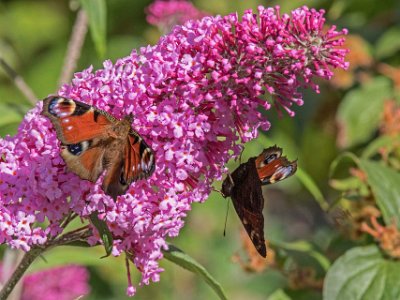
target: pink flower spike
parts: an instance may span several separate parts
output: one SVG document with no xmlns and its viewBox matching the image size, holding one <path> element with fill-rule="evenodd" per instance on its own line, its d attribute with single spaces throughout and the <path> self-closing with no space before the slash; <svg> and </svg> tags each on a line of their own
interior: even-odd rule
<svg viewBox="0 0 400 300">
<path fill-rule="evenodd" d="M 167 32 L 171 30 L 173 26 L 177 25 L 181 25 L 190 20 L 196 20 L 202 18 L 208 14 L 199 10 L 190 2 L 186 0 L 156 0 L 147 7 L 145 11 L 147 15 L 147 22 L 160 28 L 163 32 Z"/>
<path fill-rule="evenodd" d="M 55 267 L 54 268 L 29 274 L 24 278 L 21 299 L 24 300 L 39 300 L 68 299 L 75 299 L 89 294 L 90 290 L 89 283 L 89 273 L 85 267 L 73 265 L 69 265 L 69 266 Z"/>
</svg>

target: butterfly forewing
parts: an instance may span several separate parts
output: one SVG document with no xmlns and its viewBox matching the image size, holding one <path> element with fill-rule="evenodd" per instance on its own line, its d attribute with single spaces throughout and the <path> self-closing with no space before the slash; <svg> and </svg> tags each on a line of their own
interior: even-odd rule
<svg viewBox="0 0 400 300">
<path fill-rule="evenodd" d="M 61 155 L 64 159 L 69 170 L 75 173 L 82 178 L 95 182 L 102 173 L 106 171 L 102 186 L 105 193 L 116 199 L 117 196 L 125 193 L 131 182 L 150 176 L 154 170 L 155 166 L 153 151 L 131 127 L 131 117 L 119 121 L 107 113 L 85 103 L 57 96 L 50 96 L 43 101 L 43 109 L 42 114 L 50 119 L 57 132 L 57 137 L 62 142 Z"/>
<path fill-rule="evenodd" d="M 84 103 L 78 101 L 56 96 L 50 96 L 43 101 L 43 109 L 42 114 L 51 120 L 57 132 L 57 136 L 63 144 L 76 144 L 84 141 L 88 141 L 94 138 L 99 138 L 106 137 L 106 133 L 112 126 L 115 121 L 116 120 L 104 112 Z"/>
</svg>

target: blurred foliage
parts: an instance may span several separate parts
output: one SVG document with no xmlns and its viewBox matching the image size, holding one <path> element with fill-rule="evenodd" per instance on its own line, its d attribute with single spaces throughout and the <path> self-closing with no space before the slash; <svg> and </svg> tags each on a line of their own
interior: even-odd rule
<svg viewBox="0 0 400 300">
<path fill-rule="evenodd" d="M 400 2 L 396 0 L 381 1 L 365 0 L 302 0 L 284 1 L 198 0 L 193 3 L 201 10 L 223 15 L 236 11 L 240 13 L 249 8 L 256 9 L 258 5 L 270 6 L 279 5 L 284 13 L 303 5 L 326 10 L 328 22 L 350 29 L 347 45 L 352 51 L 347 58 L 351 64 L 348 72 L 338 72 L 332 82 L 322 82 L 320 95 L 305 90 L 305 105 L 297 109 L 295 118 L 279 118 L 271 111 L 265 113 L 272 123 L 272 129 L 247 145 L 243 154 L 242 161 L 256 155 L 264 148 L 275 143 L 282 147 L 289 159 L 298 159 L 300 169 L 296 175 L 286 181 L 264 189 L 265 195 L 266 237 L 269 242 L 267 262 L 254 255 L 241 233 L 242 227 L 235 213 L 229 212 L 226 237 L 222 235 L 227 201 L 214 192 L 205 204 L 195 204 L 179 237 L 172 241 L 204 267 L 223 288 L 229 299 L 269 299 L 273 300 L 304 299 L 400 299 L 399 274 L 400 234 L 398 230 L 400 223 L 400 132 Z M 65 0 L 61 1 L 39 0 L 1 0 L 0 5 L 0 56 L 20 74 L 40 99 L 56 91 L 66 49 L 79 5 L 89 9 L 91 38 L 87 37 L 78 64 L 77 71 L 91 66 L 101 68 L 103 58 L 115 59 L 129 54 L 132 49 L 156 43 L 161 33 L 146 23 L 144 9 L 152 1 L 148 0 L 127 1 Z M 126 272 L 123 258 L 108 257 L 100 260 L 105 248 L 99 247 L 84 249 L 70 246 L 52 250 L 34 264 L 31 271 L 67 263 L 79 263 L 87 266 L 90 270 L 92 291 L 88 299 L 125 299 Z M 160 282 L 138 289 L 136 299 L 216 299 L 214 291 L 200 278 L 168 260 L 160 262 L 164 270 Z M 0 68 L 0 136 L 14 133 L 25 114 L 32 106 Z M 240 162 L 231 162 L 229 167 L 233 170 Z"/>
</svg>

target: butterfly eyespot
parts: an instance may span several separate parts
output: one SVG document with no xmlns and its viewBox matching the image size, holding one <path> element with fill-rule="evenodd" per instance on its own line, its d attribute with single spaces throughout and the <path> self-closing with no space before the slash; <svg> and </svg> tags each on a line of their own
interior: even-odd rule
<svg viewBox="0 0 400 300">
<path fill-rule="evenodd" d="M 127 184 L 127 183 L 124 178 L 124 174 L 122 171 L 120 177 L 119 181 L 121 184 L 122 185 L 126 186 Z"/>
<path fill-rule="evenodd" d="M 268 164 L 274 160 L 278 158 L 278 155 L 274 153 L 275 154 L 271 154 L 266 157 L 264 161 L 264 164 Z"/>
<path fill-rule="evenodd" d="M 83 142 L 75 144 L 70 144 L 65 146 L 70 153 L 76 156 L 78 156 L 83 152 L 88 149 L 90 145 L 90 141 L 83 141 Z"/>
<path fill-rule="evenodd" d="M 70 153 L 77 156 L 81 154 L 83 150 L 82 145 L 83 144 L 80 143 L 76 144 L 71 144 L 66 146 L 66 147 Z"/>
</svg>

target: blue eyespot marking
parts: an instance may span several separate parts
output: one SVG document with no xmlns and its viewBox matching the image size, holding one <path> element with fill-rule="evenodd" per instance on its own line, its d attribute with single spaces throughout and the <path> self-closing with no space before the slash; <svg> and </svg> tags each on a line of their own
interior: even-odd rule
<svg viewBox="0 0 400 300">
<path fill-rule="evenodd" d="M 83 150 L 82 143 L 77 143 L 79 144 L 73 144 L 67 145 L 67 148 L 70 153 L 77 156 L 81 154 Z"/>
</svg>

